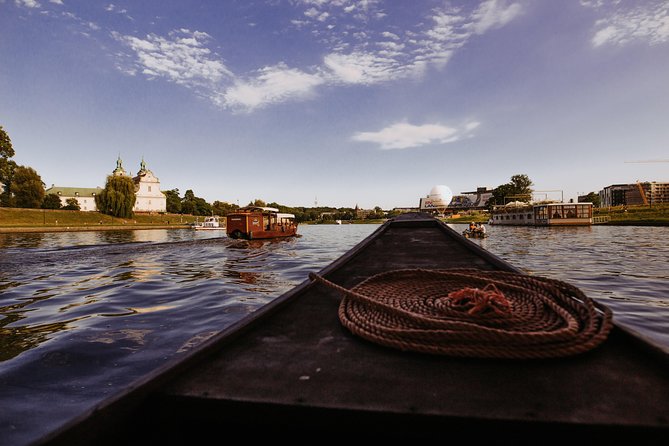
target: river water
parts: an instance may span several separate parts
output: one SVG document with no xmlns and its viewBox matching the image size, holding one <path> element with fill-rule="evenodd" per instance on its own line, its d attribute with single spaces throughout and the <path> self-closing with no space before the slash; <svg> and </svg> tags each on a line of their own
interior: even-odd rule
<svg viewBox="0 0 669 446">
<path fill-rule="evenodd" d="M 59 233 L 0 234 L 0 421 L 0 444 L 27 445 L 73 418 L 83 410 L 125 388 L 131 382 L 176 357 L 305 280 L 310 272 L 322 269 L 377 229 L 379 225 L 302 225 L 297 238 L 271 241 L 243 241 L 227 239 L 223 231 L 159 230 Z M 472 241 L 527 273 L 568 281 L 613 310 L 615 322 L 636 332 L 664 348 L 669 349 L 669 227 L 650 228 L 603 226 L 565 228 L 490 227 L 488 238 Z M 449 225 L 460 233 L 466 225 Z"/>
</svg>

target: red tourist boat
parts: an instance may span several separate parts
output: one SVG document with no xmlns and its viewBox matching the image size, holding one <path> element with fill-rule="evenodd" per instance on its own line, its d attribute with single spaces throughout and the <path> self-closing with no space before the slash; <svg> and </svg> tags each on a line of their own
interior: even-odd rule
<svg viewBox="0 0 669 446">
<path fill-rule="evenodd" d="M 297 233 L 297 223 L 293 214 L 281 213 L 276 208 L 253 206 L 248 206 L 226 216 L 226 232 L 229 237 L 237 239 L 263 239 L 295 236 Z"/>
</svg>

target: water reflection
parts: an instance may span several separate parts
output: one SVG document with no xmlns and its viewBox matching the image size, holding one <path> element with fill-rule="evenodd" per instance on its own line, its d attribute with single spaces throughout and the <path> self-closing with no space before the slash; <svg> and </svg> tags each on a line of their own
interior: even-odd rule
<svg viewBox="0 0 669 446">
<path fill-rule="evenodd" d="M 42 246 L 45 237 L 45 233 L 0 233 L 0 249 L 7 248 L 34 248 Z"/>
</svg>

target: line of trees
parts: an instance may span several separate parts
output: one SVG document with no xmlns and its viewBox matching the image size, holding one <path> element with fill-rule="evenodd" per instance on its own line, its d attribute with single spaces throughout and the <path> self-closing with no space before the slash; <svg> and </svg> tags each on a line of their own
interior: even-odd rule
<svg viewBox="0 0 669 446">
<path fill-rule="evenodd" d="M 6 131 L 0 125 L 0 206 L 9 207 L 40 208 L 43 203 L 45 196 L 44 184 L 38 173 L 31 167 L 19 165 L 12 159 L 15 155 L 15 151 L 10 138 Z"/>
</svg>

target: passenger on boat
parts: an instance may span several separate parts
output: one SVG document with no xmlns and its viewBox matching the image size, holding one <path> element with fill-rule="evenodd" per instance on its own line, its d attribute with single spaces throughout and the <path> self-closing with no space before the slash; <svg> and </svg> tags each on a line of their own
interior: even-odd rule
<svg viewBox="0 0 669 446">
<path fill-rule="evenodd" d="M 482 233 L 480 234 L 484 234 L 486 233 L 486 229 L 484 225 L 481 223 L 477 223 L 476 231 Z"/>
<path fill-rule="evenodd" d="M 469 230 L 470 232 L 474 232 L 476 228 L 476 226 L 474 222 L 471 222 L 469 225 Z"/>
</svg>

